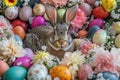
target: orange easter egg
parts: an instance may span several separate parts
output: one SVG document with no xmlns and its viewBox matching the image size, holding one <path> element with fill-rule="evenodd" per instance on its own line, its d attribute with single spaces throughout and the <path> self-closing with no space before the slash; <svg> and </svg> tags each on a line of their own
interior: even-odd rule
<svg viewBox="0 0 120 80">
<path fill-rule="evenodd" d="M 23 28 L 21 26 L 17 26 L 14 28 L 13 29 L 14 34 L 19 35 L 22 40 L 23 40 L 25 36 L 25 32 Z"/>
<path fill-rule="evenodd" d="M 59 80 L 72 80 L 72 75 L 69 69 L 68 68 L 68 67 L 60 65 L 59 65 L 57 66 L 56 66 L 51 69 L 50 70 L 50 74 L 52 77 L 52 79 L 59 78 Z"/>
<path fill-rule="evenodd" d="M 9 68 L 9 67 L 7 63 L 1 60 L 0 61 L 0 78 Z"/>
<path fill-rule="evenodd" d="M 78 36 L 76 37 L 80 38 L 84 38 L 87 37 L 88 33 L 86 30 L 81 30 L 78 32 Z"/>
</svg>

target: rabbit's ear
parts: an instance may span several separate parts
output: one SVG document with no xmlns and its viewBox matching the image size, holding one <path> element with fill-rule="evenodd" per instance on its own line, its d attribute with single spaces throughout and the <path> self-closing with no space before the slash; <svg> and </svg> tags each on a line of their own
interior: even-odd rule
<svg viewBox="0 0 120 80">
<path fill-rule="evenodd" d="M 65 21 L 66 23 L 70 23 L 75 17 L 77 12 L 78 6 L 79 5 L 76 5 L 72 7 L 67 9 L 65 17 Z"/>
<path fill-rule="evenodd" d="M 45 9 L 46 9 L 46 13 L 50 21 L 51 23 L 52 21 L 52 25 L 53 24 L 57 23 L 57 11 L 55 7 L 49 4 L 46 4 Z"/>
</svg>

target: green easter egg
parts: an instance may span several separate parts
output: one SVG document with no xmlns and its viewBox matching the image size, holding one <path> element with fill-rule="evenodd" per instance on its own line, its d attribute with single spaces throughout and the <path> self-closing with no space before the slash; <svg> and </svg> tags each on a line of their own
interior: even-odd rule
<svg viewBox="0 0 120 80">
<path fill-rule="evenodd" d="M 58 12 L 58 16 L 60 20 L 63 20 L 65 12 L 66 12 L 66 9 L 62 8 L 60 9 L 58 9 L 57 14 Z"/>
</svg>

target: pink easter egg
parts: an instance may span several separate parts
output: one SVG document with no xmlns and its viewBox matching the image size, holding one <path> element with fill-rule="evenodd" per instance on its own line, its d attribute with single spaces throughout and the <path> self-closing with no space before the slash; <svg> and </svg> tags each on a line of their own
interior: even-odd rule
<svg viewBox="0 0 120 80">
<path fill-rule="evenodd" d="M 38 17 L 34 17 L 32 21 L 31 27 L 34 28 L 38 26 L 41 26 L 46 24 L 46 23 L 45 19 L 41 16 L 36 16 Z"/>
<path fill-rule="evenodd" d="M 25 48 L 25 51 L 28 53 L 24 56 L 31 58 L 29 59 L 33 59 L 34 55 L 33 51 L 29 48 Z"/>
<path fill-rule="evenodd" d="M 32 15 L 32 8 L 30 6 L 26 6 L 24 7 L 20 10 L 19 17 L 20 19 L 24 21 L 28 21 L 29 19 Z"/>
<path fill-rule="evenodd" d="M 89 4 L 85 3 L 82 3 L 80 7 L 81 7 L 81 9 L 85 12 L 86 16 L 90 16 L 90 15 L 92 12 L 92 8 Z"/>
<path fill-rule="evenodd" d="M 90 21 L 89 25 L 89 29 L 90 29 L 95 25 L 99 26 L 101 29 L 104 27 L 104 20 L 100 18 L 97 18 L 95 19 L 91 21 Z"/>
<path fill-rule="evenodd" d="M 13 65 L 14 66 L 23 66 L 28 69 L 29 69 L 32 64 L 31 63 L 32 60 L 29 58 L 25 56 L 17 59 L 16 59 Z"/>
</svg>

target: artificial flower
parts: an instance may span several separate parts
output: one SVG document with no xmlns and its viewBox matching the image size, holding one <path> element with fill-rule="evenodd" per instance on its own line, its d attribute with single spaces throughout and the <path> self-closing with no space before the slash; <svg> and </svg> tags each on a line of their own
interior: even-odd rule
<svg viewBox="0 0 120 80">
<path fill-rule="evenodd" d="M 86 64 L 82 66 L 81 66 L 78 71 L 78 74 L 79 80 L 87 80 L 89 76 L 92 76 L 93 74 L 93 72 L 92 67 Z"/>
<path fill-rule="evenodd" d="M 102 0 L 102 5 L 107 12 L 108 12 L 112 11 L 115 7 L 116 3 L 116 0 Z"/>
<path fill-rule="evenodd" d="M 18 3 L 18 0 L 4 0 L 4 3 L 7 7 L 14 6 Z"/>
<path fill-rule="evenodd" d="M 85 62 L 84 54 L 83 56 L 82 53 L 79 51 L 74 51 L 76 52 L 71 53 L 73 52 L 66 52 L 64 56 L 64 57 L 60 63 L 62 65 L 68 66 L 70 71 L 72 72 L 72 74 L 73 78 L 77 76 L 77 72 L 80 66 L 82 66 Z"/>
<path fill-rule="evenodd" d="M 54 5 L 56 7 L 58 7 L 66 5 L 68 0 L 41 0 L 41 2 L 45 4 L 48 3 Z"/>
<path fill-rule="evenodd" d="M 33 63 L 45 64 L 48 68 L 50 68 L 54 66 L 58 65 L 59 61 L 59 59 L 58 58 L 54 56 L 49 54 L 48 52 L 44 51 L 37 51 L 36 54 L 33 59 Z"/>
<path fill-rule="evenodd" d="M 8 62 L 10 61 L 10 64 L 17 58 L 25 56 L 26 52 L 23 48 L 22 46 L 18 45 L 19 44 L 15 41 L 14 37 L 10 37 L 12 38 L 6 40 L 2 40 L 0 43 L 0 59 L 5 61 Z"/>
<path fill-rule="evenodd" d="M 83 10 L 79 8 L 77 12 L 76 16 L 71 23 L 72 30 L 73 29 L 81 29 L 86 22 L 87 20 L 87 18 Z"/>
</svg>

